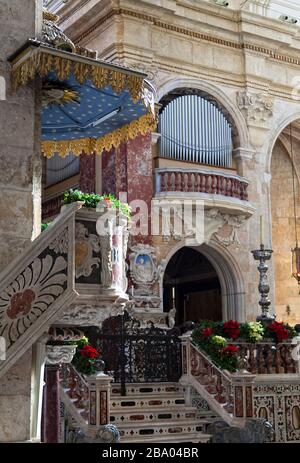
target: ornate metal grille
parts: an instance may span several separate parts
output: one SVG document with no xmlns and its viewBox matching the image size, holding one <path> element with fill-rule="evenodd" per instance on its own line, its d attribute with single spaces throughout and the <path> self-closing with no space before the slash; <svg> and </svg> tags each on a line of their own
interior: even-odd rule
<svg viewBox="0 0 300 463">
<path fill-rule="evenodd" d="M 181 342 L 179 338 L 180 331 L 177 327 L 170 330 L 159 329 L 152 325 L 146 328 L 141 328 L 140 322 L 132 318 L 125 312 L 124 316 L 111 317 L 104 322 L 102 328 L 96 335 L 94 341 L 105 363 L 106 369 L 113 375 L 115 383 L 120 383 L 124 386 L 127 383 L 160 382 L 169 382 L 178 381 L 181 375 Z"/>
</svg>

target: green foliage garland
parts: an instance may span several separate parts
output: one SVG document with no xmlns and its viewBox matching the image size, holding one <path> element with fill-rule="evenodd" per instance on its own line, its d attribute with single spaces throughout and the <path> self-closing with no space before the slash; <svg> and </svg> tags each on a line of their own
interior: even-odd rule
<svg viewBox="0 0 300 463">
<path fill-rule="evenodd" d="M 238 360 L 238 347 L 230 343 L 235 342 L 242 342 L 255 343 L 270 339 L 277 343 L 286 340 L 291 339 L 297 334 L 294 328 L 287 324 L 274 322 L 270 326 L 266 328 L 259 322 L 249 322 L 241 323 L 231 320 L 226 322 L 222 321 L 214 322 L 216 321 L 203 320 L 197 324 L 192 334 L 192 342 L 207 354 L 216 365 L 223 369 L 233 372 L 237 370 Z"/>
<path fill-rule="evenodd" d="M 73 202 L 81 201 L 84 202 L 84 206 L 90 208 L 96 208 L 101 202 L 106 207 L 111 207 L 118 210 L 125 216 L 129 219 L 131 218 L 131 208 L 127 203 L 123 203 L 112 194 L 106 195 L 101 195 L 93 193 L 83 193 L 82 191 L 70 189 L 70 190 L 64 192 L 63 198 L 64 204 L 69 204 Z"/>
</svg>

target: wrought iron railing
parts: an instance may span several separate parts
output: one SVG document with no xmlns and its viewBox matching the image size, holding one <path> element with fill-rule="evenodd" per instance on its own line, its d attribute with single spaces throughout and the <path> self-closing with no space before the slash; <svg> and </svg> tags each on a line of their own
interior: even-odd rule
<svg viewBox="0 0 300 463">
<path fill-rule="evenodd" d="M 163 382 L 174 382 L 178 381 L 182 374 L 181 363 L 181 342 L 179 336 L 179 330 L 175 329 L 171 330 L 164 330 L 151 325 L 146 328 L 141 327 L 139 322 L 131 317 L 126 313 L 122 316 L 112 317 L 104 321 L 101 332 L 97 333 L 94 343 L 101 354 L 101 356 L 105 363 L 106 369 L 113 377 L 113 382 L 123 384 L 122 390 L 124 394 L 126 383 Z"/>
</svg>

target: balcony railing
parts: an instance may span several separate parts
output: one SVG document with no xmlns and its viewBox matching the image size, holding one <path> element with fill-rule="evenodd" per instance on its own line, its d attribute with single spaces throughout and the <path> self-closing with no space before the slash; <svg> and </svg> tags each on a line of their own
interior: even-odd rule
<svg viewBox="0 0 300 463">
<path fill-rule="evenodd" d="M 231 343 L 237 345 L 239 348 L 239 358 L 245 359 L 245 368 L 250 372 L 254 374 L 273 374 L 294 373 L 298 373 L 298 362 L 292 359 L 292 351 L 296 346 L 288 342 L 276 344 L 270 342 L 248 343 L 239 342 L 241 343 Z"/>
<path fill-rule="evenodd" d="M 201 193 L 211 195 L 221 195 L 227 197 L 236 198 L 243 201 L 248 201 L 248 196 L 247 189 L 249 182 L 245 179 L 233 173 L 228 173 L 220 171 L 197 168 L 190 169 L 180 168 L 158 168 L 156 171 L 156 194 L 160 196 L 165 194 L 176 193 L 183 194 L 194 193 Z"/>
</svg>

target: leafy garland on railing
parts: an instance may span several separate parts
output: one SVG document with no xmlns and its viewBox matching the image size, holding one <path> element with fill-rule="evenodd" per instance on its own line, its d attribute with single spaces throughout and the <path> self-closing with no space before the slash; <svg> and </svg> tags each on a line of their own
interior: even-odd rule
<svg viewBox="0 0 300 463">
<path fill-rule="evenodd" d="M 221 368 L 233 372 L 237 370 L 238 366 L 238 346 L 231 344 L 239 341 L 244 342 L 255 343 L 263 341 L 272 341 L 276 343 L 280 343 L 286 340 L 291 339 L 297 335 L 295 329 L 287 324 L 281 323 L 274 321 L 265 328 L 260 322 L 249 322 L 241 323 L 232 320 L 224 322 L 223 321 L 217 322 L 204 320 L 199 323 L 193 331 L 192 336 L 193 342 L 201 349 L 208 354 L 214 363 Z"/>
<path fill-rule="evenodd" d="M 101 195 L 93 193 L 85 193 L 79 190 L 70 189 L 70 190 L 64 192 L 63 196 L 63 200 L 64 204 L 69 204 L 73 202 L 82 201 L 84 202 L 84 206 L 88 208 L 97 208 L 98 205 L 102 203 L 104 207 L 116 209 L 129 219 L 131 218 L 131 208 L 127 203 L 123 203 L 112 194 L 105 195 Z"/>
</svg>

